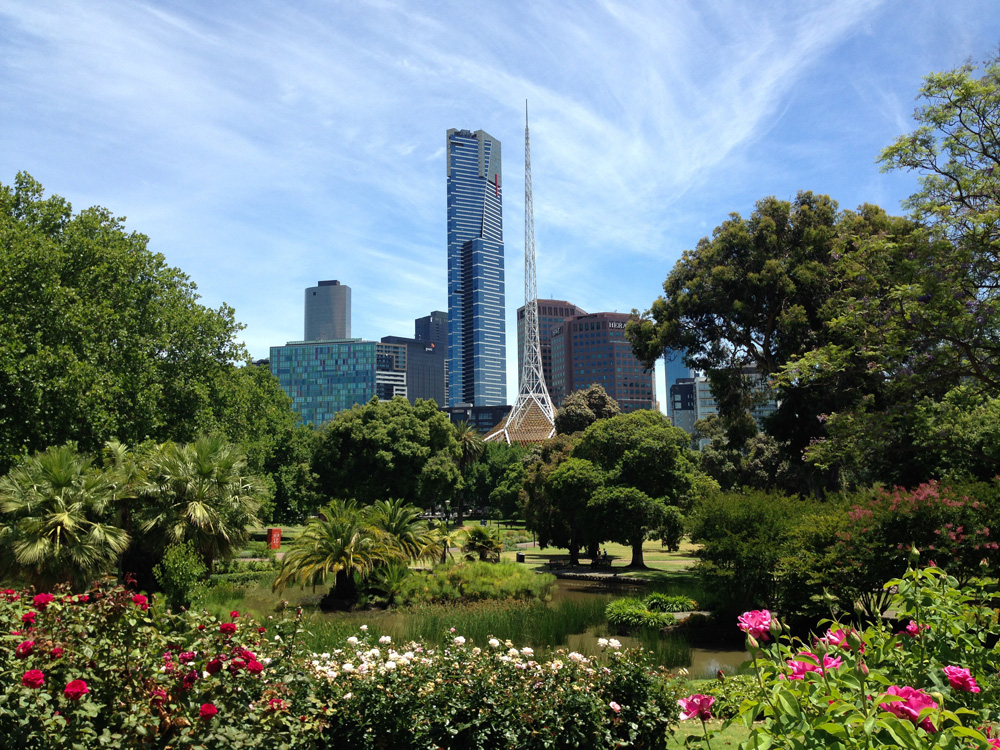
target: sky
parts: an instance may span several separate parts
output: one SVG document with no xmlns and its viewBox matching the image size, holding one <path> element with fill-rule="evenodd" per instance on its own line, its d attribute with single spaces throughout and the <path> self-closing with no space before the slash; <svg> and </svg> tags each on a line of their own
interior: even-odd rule
<svg viewBox="0 0 1000 750">
<path fill-rule="evenodd" d="M 915 127 L 912 117 L 923 76 L 994 56 L 1000 37 L 1000 4 L 992 0 L 814 0 L 803 2 L 672 0 L 409 2 L 351 0 L 134 2 L 5 0 L 0 9 L 0 183 L 10 185 L 21 170 L 80 209 L 103 205 L 196 283 L 204 305 L 234 307 L 251 357 L 267 357 L 269 347 L 303 338 L 303 289 L 334 278 L 352 288 L 354 337 L 413 336 L 413 319 L 446 308 L 445 135 L 448 128 L 483 130 L 502 141 L 509 401 L 517 396 L 516 310 L 524 301 L 524 113 L 529 105 L 538 296 L 568 300 L 590 312 L 647 310 L 676 260 L 734 212 L 747 217 L 762 197 L 793 199 L 800 189 L 831 195 L 844 209 L 875 202 L 894 214 L 917 186 L 915 174 L 880 172 L 879 151 Z"/>
</svg>

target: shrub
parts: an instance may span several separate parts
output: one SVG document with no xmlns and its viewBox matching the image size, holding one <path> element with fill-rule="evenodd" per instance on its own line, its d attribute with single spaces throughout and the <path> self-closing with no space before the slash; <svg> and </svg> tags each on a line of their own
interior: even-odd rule
<svg viewBox="0 0 1000 750">
<path fill-rule="evenodd" d="M 298 615 L 259 622 L 236 611 L 221 619 L 194 612 L 171 612 L 128 589 L 98 587 L 81 596 L 5 591 L 0 594 L 0 626 L 12 647 L 0 650 L 0 732 L 5 746 L 33 748 L 161 747 L 240 748 L 445 748 L 624 747 L 663 748 L 677 717 L 677 686 L 666 674 L 650 666 L 641 652 L 614 650 L 592 658 L 559 650 L 547 660 L 536 660 L 532 650 L 489 639 L 474 642 L 455 632 L 440 649 L 414 642 L 396 644 L 365 632 L 328 643 L 324 653 L 310 653 L 301 646 L 301 621 Z"/>
<path fill-rule="evenodd" d="M 165 594 L 171 607 L 177 609 L 190 606 L 207 571 L 206 565 L 190 540 L 182 543 L 170 545 L 166 548 L 161 561 L 153 569 L 154 576 Z"/>
<path fill-rule="evenodd" d="M 620 629 L 660 629 L 677 623 L 677 619 L 670 613 L 694 610 L 698 604 L 686 596 L 670 596 L 658 593 L 654 593 L 641 600 L 634 597 L 626 597 L 609 602 L 605 610 L 606 617 L 610 625 Z"/>
<path fill-rule="evenodd" d="M 830 620 L 824 637 L 804 641 L 788 636 L 786 627 L 766 611 L 742 619 L 752 660 L 751 673 L 757 689 L 741 703 L 739 718 L 750 732 L 746 747 L 847 748 L 991 748 L 981 728 L 997 721 L 997 671 L 1000 666 L 1000 654 L 994 644 L 1000 632 L 995 612 L 982 610 L 983 585 L 960 590 L 957 580 L 936 568 L 907 571 L 903 577 L 886 582 L 886 589 L 894 592 L 889 606 L 900 614 L 908 626 L 900 632 L 880 620 L 863 632 Z"/>
</svg>

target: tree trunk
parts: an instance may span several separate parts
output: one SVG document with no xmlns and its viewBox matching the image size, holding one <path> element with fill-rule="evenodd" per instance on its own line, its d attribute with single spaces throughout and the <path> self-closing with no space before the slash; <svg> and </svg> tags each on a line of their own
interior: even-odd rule
<svg viewBox="0 0 1000 750">
<path fill-rule="evenodd" d="M 569 549 L 570 565 L 577 566 L 580 564 L 579 559 L 579 553 L 580 545 L 575 536 L 571 536 L 569 543 Z"/>
<path fill-rule="evenodd" d="M 643 555 L 643 545 L 645 534 L 641 534 L 637 539 L 633 539 L 632 544 L 632 559 L 628 567 L 631 569 L 646 569 L 647 567 L 644 562 Z"/>
<path fill-rule="evenodd" d="M 336 573 L 334 588 L 320 600 L 320 609 L 326 611 L 334 610 L 343 611 L 350 610 L 358 600 L 358 591 L 352 571 L 340 570 Z"/>
</svg>

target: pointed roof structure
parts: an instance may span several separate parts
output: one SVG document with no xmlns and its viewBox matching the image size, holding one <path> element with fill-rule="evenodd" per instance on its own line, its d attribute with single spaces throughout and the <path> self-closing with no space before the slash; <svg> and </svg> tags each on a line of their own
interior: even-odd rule
<svg viewBox="0 0 1000 750">
<path fill-rule="evenodd" d="M 533 209 L 531 177 L 530 146 L 527 105 L 526 101 L 525 156 L 525 304 L 523 351 L 519 393 L 516 401 L 509 415 L 483 438 L 487 441 L 501 441 L 520 444 L 540 442 L 555 435 L 554 410 L 544 379 L 539 335 Z"/>
</svg>

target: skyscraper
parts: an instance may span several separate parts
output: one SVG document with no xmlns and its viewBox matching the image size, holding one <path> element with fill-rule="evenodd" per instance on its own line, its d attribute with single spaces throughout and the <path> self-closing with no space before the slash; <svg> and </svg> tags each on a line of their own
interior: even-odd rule
<svg viewBox="0 0 1000 750">
<path fill-rule="evenodd" d="M 449 129 L 446 141 L 447 179 L 448 323 L 448 406 L 466 403 L 476 406 L 491 406 L 506 404 L 506 367 L 504 253 L 502 217 L 501 143 L 481 129 L 476 131 Z"/>
<path fill-rule="evenodd" d="M 319 281 L 317 286 L 305 289 L 304 341 L 326 341 L 347 339 L 351 338 L 351 288 L 334 279 L 326 281 Z"/>
</svg>

